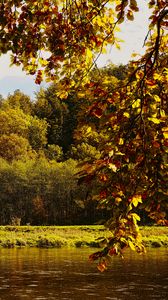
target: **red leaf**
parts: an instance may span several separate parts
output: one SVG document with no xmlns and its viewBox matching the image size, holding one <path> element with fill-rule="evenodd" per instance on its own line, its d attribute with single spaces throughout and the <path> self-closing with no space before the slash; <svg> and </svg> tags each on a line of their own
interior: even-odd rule
<svg viewBox="0 0 168 300">
<path fill-rule="evenodd" d="M 156 84 L 154 80 L 147 80 L 146 83 L 150 86 L 155 86 L 155 84 Z"/>
<path fill-rule="evenodd" d="M 98 251 L 99 252 L 96 252 L 90 255 L 89 258 L 90 261 L 94 261 L 100 258 L 101 256 L 102 258 L 102 252 Z"/>
<path fill-rule="evenodd" d="M 104 191 L 101 191 L 99 195 L 101 199 L 105 199 L 107 196 L 107 190 L 102 190 Z"/>
<path fill-rule="evenodd" d="M 160 144 L 156 141 L 153 141 L 152 143 L 153 147 L 158 148 L 160 148 Z"/>
<path fill-rule="evenodd" d="M 103 114 L 103 110 L 100 108 L 98 108 L 93 111 L 92 112 L 93 115 L 99 118 L 101 118 L 102 114 Z"/>
<path fill-rule="evenodd" d="M 108 254 L 112 256 L 112 255 L 116 255 L 117 253 L 116 248 L 114 247 L 110 249 L 108 253 Z"/>
<path fill-rule="evenodd" d="M 115 9 L 116 11 L 120 11 L 122 7 L 121 3 L 120 5 L 117 5 Z"/>
</svg>

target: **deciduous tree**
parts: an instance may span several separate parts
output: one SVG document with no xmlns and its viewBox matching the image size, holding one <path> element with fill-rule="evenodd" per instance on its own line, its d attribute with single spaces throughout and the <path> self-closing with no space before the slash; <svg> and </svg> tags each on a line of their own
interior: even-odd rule
<svg viewBox="0 0 168 300">
<path fill-rule="evenodd" d="M 9 105 L 9 107 L 14 109 L 18 108 L 22 110 L 25 114 L 32 114 L 32 108 L 33 104 L 30 99 L 30 97 L 26 95 L 19 90 L 17 88 L 13 94 L 9 94 L 6 100 L 3 101 L 3 105 L 5 106 Z"/>
<path fill-rule="evenodd" d="M 0 110 L 0 123 L 1 153 L 2 157 L 8 156 L 7 153 L 9 150 L 10 155 L 14 160 L 16 152 L 15 151 L 17 147 L 19 152 L 23 149 L 31 148 L 36 151 L 43 149 L 47 143 L 47 139 L 46 137 L 48 124 L 45 120 L 41 120 L 34 116 L 24 113 L 23 110 L 17 107 L 12 109 L 9 104 L 8 101 L 4 101 L 1 109 Z M 15 141 L 17 146 L 16 146 L 14 151 L 14 149 Z M 19 147 L 21 147 L 20 149 L 19 151 Z"/>
</svg>

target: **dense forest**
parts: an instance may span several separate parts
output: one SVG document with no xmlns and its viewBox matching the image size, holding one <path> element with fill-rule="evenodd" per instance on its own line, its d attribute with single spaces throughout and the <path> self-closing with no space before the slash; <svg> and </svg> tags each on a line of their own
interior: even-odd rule
<svg viewBox="0 0 168 300">
<path fill-rule="evenodd" d="M 34 101 L 17 89 L 13 94 L 9 94 L 4 100 L 1 95 L 0 104 L 0 179 L 1 183 L 0 190 L 0 224 L 20 224 L 49 225 L 54 224 L 58 225 L 67 224 L 92 224 L 102 221 L 108 217 L 108 212 L 103 210 L 97 209 L 97 200 L 91 200 L 91 191 L 98 189 L 98 185 L 96 181 L 90 185 L 82 184 L 78 184 L 76 173 L 78 173 L 80 164 L 95 157 L 99 158 L 101 154 L 99 147 L 99 139 L 106 138 L 100 127 L 94 110 L 92 116 L 88 115 L 88 119 L 87 126 L 84 122 L 84 118 L 87 118 L 86 113 L 91 104 L 86 98 L 84 92 L 80 101 L 77 93 L 72 93 L 66 101 L 61 99 L 57 96 L 58 90 L 57 85 L 53 84 L 46 89 L 41 89 L 35 96 Z M 111 85 L 116 85 L 126 77 L 126 66 L 121 66 L 109 65 L 108 67 L 93 71 L 92 76 L 93 80 L 101 74 L 104 76 L 104 83 L 107 87 Z"/>
<path fill-rule="evenodd" d="M 13 94 L 9 94 L 5 100 L 1 95 L 0 104 L 0 179 L 1 183 L 0 188 L 0 224 L 25 225 L 25 224 L 38 225 L 60 225 L 83 224 L 100 224 L 107 220 L 110 215 L 109 210 L 104 205 L 100 205 L 98 200 L 97 193 L 103 200 L 105 196 L 100 183 L 105 183 L 107 174 L 100 175 L 98 179 L 88 178 L 85 180 L 78 178 L 78 171 L 80 175 L 81 166 L 88 164 L 95 159 L 100 160 L 104 144 L 108 145 L 109 134 L 107 129 L 104 125 L 104 121 L 100 120 L 101 108 L 97 107 L 89 98 L 85 89 L 76 92 L 72 91 L 66 100 L 62 99 L 58 97 L 58 88 L 56 84 L 51 84 L 48 88 L 42 89 L 36 94 L 34 100 L 17 89 Z M 101 94 L 101 88 L 106 90 L 120 86 L 127 76 L 127 70 L 128 66 L 111 64 L 101 69 L 94 69 L 91 74 L 91 79 L 94 84 L 100 77 L 99 88 L 95 94 L 95 98 Z M 141 223 L 146 224 L 151 222 L 146 213 L 138 211 L 141 216 Z M 110 98 L 107 113 L 113 114 L 116 112 L 116 108 Z M 135 103 L 133 106 L 136 112 L 139 108 L 139 104 Z M 116 167 L 114 164 L 112 167 L 114 172 Z M 119 196 L 116 201 L 120 202 Z M 122 138 L 119 143 L 122 145 Z"/>
</svg>

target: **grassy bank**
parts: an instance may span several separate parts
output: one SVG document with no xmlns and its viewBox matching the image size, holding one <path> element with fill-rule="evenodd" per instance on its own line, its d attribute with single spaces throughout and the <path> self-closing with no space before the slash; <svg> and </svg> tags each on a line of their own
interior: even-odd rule
<svg viewBox="0 0 168 300">
<path fill-rule="evenodd" d="M 110 234 L 106 231 L 105 231 L 103 226 L 0 226 L 0 247 L 12 248 L 13 247 L 39 247 L 44 248 L 53 247 L 57 248 L 64 247 L 100 247 L 96 239 L 102 236 L 107 236 Z M 159 227 L 155 226 L 147 227 L 141 227 L 141 229 L 145 246 L 150 247 L 168 247 L 168 228 L 164 227 Z"/>
</svg>

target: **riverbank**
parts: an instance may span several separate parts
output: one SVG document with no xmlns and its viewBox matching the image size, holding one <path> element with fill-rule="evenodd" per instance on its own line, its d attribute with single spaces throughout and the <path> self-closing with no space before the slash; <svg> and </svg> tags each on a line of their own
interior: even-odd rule
<svg viewBox="0 0 168 300">
<path fill-rule="evenodd" d="M 102 236 L 107 236 L 110 234 L 105 230 L 103 226 L 0 226 L 0 247 L 8 248 L 21 247 L 32 247 L 47 248 L 54 247 L 52 248 L 69 247 L 99 247 L 99 243 L 95 240 Z M 168 228 L 160 226 L 145 226 L 140 228 L 143 238 L 144 243 L 146 247 L 168 247 Z"/>
</svg>

